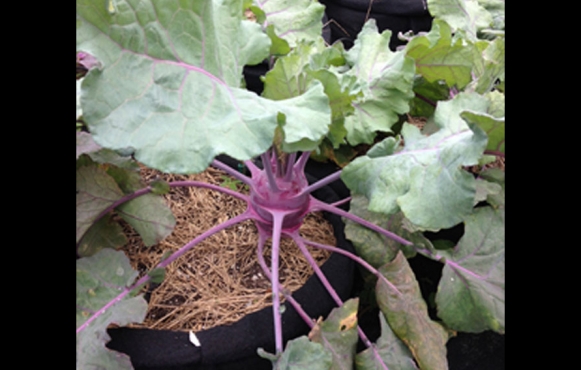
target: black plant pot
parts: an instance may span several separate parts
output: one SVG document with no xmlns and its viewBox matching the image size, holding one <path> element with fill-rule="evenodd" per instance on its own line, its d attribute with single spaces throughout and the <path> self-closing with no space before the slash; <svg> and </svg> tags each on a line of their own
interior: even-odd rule
<svg viewBox="0 0 581 370">
<path fill-rule="evenodd" d="M 217 327 L 196 333 L 201 345 L 197 347 L 190 342 L 188 333 L 179 331 L 120 328 L 109 329 L 108 332 L 112 339 L 107 345 L 108 348 L 128 354 L 136 370 L 187 370 L 198 369 L 202 370 L 217 369 L 261 369 L 270 370 L 272 366 L 271 362 L 258 356 L 256 351 L 260 346 L 269 352 L 274 353 L 274 329 L 271 306 L 249 315 L 231 325 Z M 293 296 L 311 318 L 325 317 L 336 305 L 316 276 L 314 274 Z M 332 254 L 321 268 L 340 297 L 345 300 L 351 297 L 354 275 L 354 262 L 343 255 Z M 283 330 L 283 338 L 285 342 L 308 333 L 309 328 L 289 303 L 285 301 L 285 310 L 282 316 Z M 332 223 L 338 247 L 354 252 L 353 246 L 345 239 L 343 231 L 344 227 L 340 217 L 333 214 L 325 214 L 326 218 Z M 328 203 L 341 200 L 331 187 L 327 186 L 313 193 L 315 197 Z M 313 182 L 323 176 L 313 175 L 307 173 L 308 181 Z M 235 163 L 225 157 L 219 158 L 234 168 Z"/>
</svg>

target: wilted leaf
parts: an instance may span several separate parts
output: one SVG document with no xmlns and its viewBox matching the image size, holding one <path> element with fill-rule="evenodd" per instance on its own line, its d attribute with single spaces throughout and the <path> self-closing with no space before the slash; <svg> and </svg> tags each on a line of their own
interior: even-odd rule
<svg viewBox="0 0 581 370">
<path fill-rule="evenodd" d="M 439 285 L 436 300 L 438 308 L 438 315 L 451 329 L 467 332 L 481 332 L 489 329 L 504 334 L 505 326 L 505 297 L 504 208 L 481 207 L 475 209 L 473 214 L 465 220 L 465 232 L 454 251 L 441 251 L 441 255 L 446 258 L 446 262 Z"/>
<path fill-rule="evenodd" d="M 416 254 L 414 247 L 406 247 L 397 242 L 348 219 L 344 219 L 345 225 L 345 235 L 352 242 L 356 249 L 357 255 L 363 258 L 374 267 L 378 268 L 391 261 L 395 258 L 397 252 L 401 249 L 407 257 L 412 257 Z M 403 226 L 403 216 L 400 212 L 396 214 L 387 216 L 385 214 L 372 212 L 368 210 L 368 201 L 364 196 L 358 195 L 353 195 L 350 204 L 350 213 L 358 216 L 374 224 L 392 232 L 413 243 L 417 247 L 424 249 L 429 247 L 430 241 L 423 236 L 421 232 L 411 232 Z"/>
<path fill-rule="evenodd" d="M 413 358 L 413 356 L 409 349 L 393 332 L 389 326 L 383 314 L 380 311 L 379 316 L 381 327 L 381 335 L 377 340 L 375 346 L 379 355 L 379 359 L 374 352 L 373 349 L 369 348 L 356 355 L 356 370 L 384 370 L 386 365 L 388 369 L 401 370 L 418 370 Z"/>
<path fill-rule="evenodd" d="M 132 269 L 128 259 L 122 251 L 116 251 L 109 249 L 104 249 L 93 256 L 77 259 L 77 286 L 76 290 L 77 302 L 77 317 L 76 322 L 78 328 L 92 315 L 115 297 L 135 280 L 138 273 Z M 147 303 L 141 295 L 133 298 L 124 299 L 116 303 L 102 314 L 77 335 L 77 369 L 90 370 L 115 369 L 128 370 L 133 368 L 127 355 L 107 349 L 104 345 L 111 339 L 106 331 L 107 326 L 113 323 L 121 326 L 131 323 L 138 323 L 144 320 L 147 308 Z"/>
<path fill-rule="evenodd" d="M 429 318 L 426 304 L 422 297 L 418 283 L 405 257 L 400 251 L 394 260 L 378 270 L 394 285 L 395 289 L 379 278 L 376 287 L 376 293 L 378 304 L 393 331 L 410 349 L 422 370 L 448 370 L 448 365 L 446 355 L 446 343 L 449 335 L 443 327 Z"/>
<path fill-rule="evenodd" d="M 322 344 L 332 355 L 333 360 L 332 365 L 333 370 L 353 370 L 353 357 L 355 353 L 358 338 L 357 329 L 357 312 L 359 301 L 358 298 L 347 300 L 341 307 L 333 309 L 327 318 L 321 323 L 317 323 L 317 330 L 311 332 L 314 334 L 308 337 L 314 342 Z"/>
</svg>

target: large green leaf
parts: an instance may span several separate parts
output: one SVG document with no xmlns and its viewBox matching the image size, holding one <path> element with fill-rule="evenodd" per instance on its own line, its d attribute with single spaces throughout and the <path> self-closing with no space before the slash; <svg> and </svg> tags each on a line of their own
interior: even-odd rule
<svg viewBox="0 0 581 370">
<path fill-rule="evenodd" d="M 261 154 L 271 145 L 280 113 L 282 113 L 287 144 L 297 150 L 312 150 L 318 145 L 330 122 L 330 109 L 322 87 L 315 86 L 303 96 L 278 102 L 262 98 L 251 92 L 239 88 L 244 64 L 258 63 L 268 55 L 270 40 L 258 24 L 241 19 L 242 1 L 234 0 L 194 2 L 184 5 L 162 0 L 153 2 L 146 1 L 114 2 L 114 12 L 107 11 L 105 4 L 83 1 L 77 2 L 77 48 L 95 56 L 102 65 L 102 69 L 92 69 L 84 79 L 81 99 L 84 117 L 97 143 L 104 147 L 131 153 L 144 164 L 167 172 L 186 173 L 203 171 L 217 154 L 224 153 L 241 160 Z M 321 128 L 297 135 L 292 129 L 306 122 Z"/>
<path fill-rule="evenodd" d="M 414 361 L 413 356 L 408 347 L 397 337 L 389 326 L 383 314 L 379 312 L 379 317 L 381 328 L 381 335 L 377 340 L 375 346 L 379 355 L 379 359 L 375 354 L 373 350 L 369 348 L 356 355 L 356 370 L 385 370 L 386 365 L 388 369 L 407 370 L 417 370 L 418 368 Z"/>
<path fill-rule="evenodd" d="M 379 307 L 385 316 L 389 325 L 394 332 L 410 349 L 422 370 L 438 369 L 447 370 L 446 345 L 448 338 L 448 333 L 442 326 L 429 318 L 426 304 L 422 297 L 418 283 L 403 253 L 399 252 L 394 260 L 378 270 L 394 285 L 389 285 L 379 278 L 376 287 L 376 294 Z"/>
<path fill-rule="evenodd" d="M 357 314 L 359 299 L 356 298 L 346 301 L 341 307 L 333 309 L 327 318 L 321 323 L 317 323 L 308 336 L 314 342 L 322 344 L 332 355 L 333 360 L 332 365 L 332 370 L 352 370 L 358 337 L 357 328 Z"/>
<path fill-rule="evenodd" d="M 385 30 L 380 35 L 374 19 L 369 19 L 365 24 L 356 39 L 354 45 L 346 54 L 346 58 L 352 69 L 345 73 L 345 83 L 351 85 L 353 76 L 359 85 L 361 96 L 353 102 L 354 113 L 346 117 L 345 126 L 348 132 L 347 139 L 352 146 L 361 143 L 372 143 L 377 131 L 391 132 L 391 126 L 399 120 L 399 115 L 409 111 L 409 102 L 415 96 L 412 90 L 415 71 L 414 60 L 407 56 L 404 51 L 394 52 L 390 51 L 389 46 L 391 31 Z"/>
<path fill-rule="evenodd" d="M 455 86 L 460 89 L 465 87 L 472 80 L 471 73 L 474 63 L 472 59 L 474 46 L 459 39 L 453 42 L 450 26 L 445 22 L 439 19 L 435 19 L 432 24 L 432 29 L 427 35 L 414 37 L 406 46 L 405 50 L 408 56 L 414 58 L 417 72 L 430 82 L 441 80 L 445 81 L 449 87 Z"/>
<path fill-rule="evenodd" d="M 87 257 L 77 260 L 77 271 L 76 304 L 77 316 L 76 320 L 77 328 L 81 325 L 94 313 L 100 309 L 134 281 L 138 273 L 132 269 L 128 259 L 122 251 L 116 251 L 109 249 L 105 249 L 91 257 Z M 131 298 L 127 298 L 117 302 L 98 317 L 77 335 L 77 369 L 90 370 L 115 369 L 125 370 L 134 369 L 127 355 L 107 349 L 104 345 L 111 339 L 106 331 L 108 325 L 113 323 L 122 326 L 130 323 L 143 321 L 147 310 L 147 303 L 141 295 Z"/>
<path fill-rule="evenodd" d="M 478 94 L 460 93 L 451 101 L 439 103 L 433 119 L 439 130 L 427 137 L 422 135 L 417 127 L 406 123 L 402 126 L 402 133 L 405 143 L 404 148 L 398 151 L 399 142 L 394 138 L 388 138 L 377 144 L 368 155 L 357 158 L 343 170 L 342 178 L 349 188 L 356 193 L 363 194 L 369 199 L 369 211 L 394 214 L 400 209 L 409 220 L 418 227 L 428 230 L 437 230 L 451 227 L 462 221 L 465 216 L 471 213 L 475 192 L 475 182 L 473 176 L 460 167 L 475 165 L 483 153 L 487 140 L 485 133 L 476 126 L 470 127 L 459 115 L 463 110 L 486 111 L 489 101 Z"/>
<path fill-rule="evenodd" d="M 77 191 L 76 198 L 76 241 L 78 242 L 84 234 L 93 223 L 98 215 L 117 200 L 124 195 L 114 179 L 107 174 L 105 170 L 97 166 L 83 166 L 77 170 L 76 181 L 76 187 Z"/>
<path fill-rule="evenodd" d="M 439 285 L 436 300 L 438 308 L 438 315 L 451 329 L 467 332 L 479 332 L 490 329 L 504 334 L 505 326 L 505 287 L 504 208 L 481 207 L 475 209 L 474 214 L 467 218 L 465 222 L 465 232 L 457 247 L 450 251 L 441 251 L 441 255 L 446 258 L 446 262 Z"/>
<path fill-rule="evenodd" d="M 322 19 L 325 7 L 315 0 L 270 0 L 266 1 L 255 1 L 256 5 L 263 11 L 266 17 L 266 24 L 270 25 L 273 24 L 276 34 L 281 38 L 287 41 L 291 48 L 296 46 L 302 41 L 312 41 L 318 39 L 322 33 Z"/>
<path fill-rule="evenodd" d="M 444 20 L 456 30 L 463 30 L 470 40 L 475 41 L 477 38 L 477 32 L 483 29 L 491 27 L 493 23 L 493 18 L 489 11 L 479 4 L 479 0 L 427 0 L 428 8 L 431 15 L 436 18 Z"/>
</svg>

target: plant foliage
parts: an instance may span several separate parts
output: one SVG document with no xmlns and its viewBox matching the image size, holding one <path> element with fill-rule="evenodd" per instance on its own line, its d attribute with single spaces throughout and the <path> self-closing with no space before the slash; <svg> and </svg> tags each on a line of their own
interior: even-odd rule
<svg viewBox="0 0 581 370">
<path fill-rule="evenodd" d="M 427 0 L 429 11 L 435 18 L 429 33 L 405 36 L 408 44 L 394 52 L 388 48 L 391 31 L 379 32 L 373 18 L 367 21 L 348 52 L 341 44 L 327 45 L 321 35 L 324 7 L 315 0 L 219 0 L 207 1 L 77 0 L 77 48 L 88 71 L 77 83 L 77 125 L 87 130 L 77 132 L 77 305 L 77 366 L 84 369 L 109 368 L 132 369 L 128 357 L 105 349 L 107 325 L 143 321 L 146 303 L 140 295 L 130 298 L 147 279 L 163 279 L 163 268 L 204 238 L 244 220 L 253 219 L 260 234 L 259 252 L 269 237 L 273 242 L 271 266 L 259 261 L 273 285 L 276 354 L 259 351 L 277 369 L 354 368 L 361 369 L 447 369 L 446 342 L 453 331 L 480 332 L 488 329 L 504 334 L 504 173 L 492 170 L 475 175 L 467 168 L 486 162 L 491 154 L 504 157 L 504 0 Z M 357 325 L 358 299 L 342 303 L 315 264 L 313 268 L 339 307 L 322 322 L 309 322 L 311 334 L 282 343 L 279 297 L 287 294 L 278 281 L 278 252 L 280 237 L 292 237 L 309 260 L 305 243 L 348 255 L 366 269 L 375 281 L 375 295 L 379 306 L 382 335 L 374 345 Z M 241 198 L 249 204 L 246 212 L 204 233 L 164 260 L 156 269 L 138 280 L 119 247 L 126 241 L 114 217 L 121 217 L 135 228 L 148 246 L 159 242 L 172 231 L 176 220 L 159 196 L 178 186 L 204 186 Z M 346 219 L 346 236 L 352 240 L 359 256 L 303 240 L 296 230 L 307 213 L 320 210 L 336 213 Z M 136 161 L 166 173 L 197 173 L 211 165 L 225 170 L 251 191 L 249 196 L 238 194 L 236 185 L 141 183 Z M 438 321 L 430 318 L 414 274 L 406 260 L 419 253 L 444 265 L 436 297 Z M 350 213 L 315 200 L 309 192 L 341 178 L 353 193 Z M 344 169 L 308 186 L 303 167 L 311 155 L 339 162 Z M 457 244 L 437 250 L 423 233 L 449 228 L 464 222 L 466 232 Z M 260 96 L 244 88 L 243 67 L 267 60 L 271 68 L 263 77 L 264 91 Z M 244 162 L 252 176 L 240 174 L 214 159 L 221 153 Z M 428 122 L 421 128 L 406 120 L 408 113 L 424 115 Z M 356 355 L 357 335 L 369 348 Z M 359 144 L 371 147 L 351 161 Z"/>
</svg>

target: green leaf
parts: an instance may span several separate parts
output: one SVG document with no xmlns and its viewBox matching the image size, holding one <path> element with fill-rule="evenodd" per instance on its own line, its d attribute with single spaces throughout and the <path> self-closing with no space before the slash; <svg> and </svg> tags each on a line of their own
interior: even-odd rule
<svg viewBox="0 0 581 370">
<path fill-rule="evenodd" d="M 322 344 L 332 355 L 333 360 L 332 365 L 333 370 L 353 370 L 353 358 L 356 351 L 356 347 L 358 338 L 357 327 L 357 312 L 359 303 L 359 299 L 355 298 L 347 301 L 341 306 L 332 310 L 326 320 L 321 323 L 317 323 L 310 333 L 309 338 L 314 342 Z"/>
<path fill-rule="evenodd" d="M 478 0 L 427 0 L 428 7 L 430 14 L 434 17 L 445 21 L 456 30 L 461 30 L 465 32 L 469 40 L 476 41 L 477 37 L 477 32 L 485 28 L 491 27 L 493 21 L 493 17 L 485 8 L 480 5 Z"/>
<path fill-rule="evenodd" d="M 475 91 L 482 93 L 486 93 L 494 88 L 497 80 L 504 81 L 505 77 L 505 37 L 498 37 L 489 43 L 482 53 L 483 64 L 482 65 L 481 70 L 476 70 L 476 84 Z"/>
<path fill-rule="evenodd" d="M 156 268 L 149 272 L 148 271 L 148 275 L 152 278 L 149 280 L 153 283 L 157 283 L 158 284 L 162 283 L 165 278 L 165 274 L 166 272 L 165 268 Z"/>
<path fill-rule="evenodd" d="M 274 25 L 271 24 L 266 27 L 266 32 L 269 37 L 271 41 L 270 54 L 274 56 L 282 56 L 288 54 L 291 50 L 291 49 L 287 41 L 277 36 L 274 30 Z"/>
<path fill-rule="evenodd" d="M 77 252 L 79 256 L 83 257 L 93 255 L 104 248 L 108 248 L 117 249 L 123 246 L 127 241 L 122 228 L 117 222 L 113 221 L 110 215 L 106 215 L 98 221 L 91 227 L 87 231 L 80 240 Z"/>
<path fill-rule="evenodd" d="M 503 334 L 505 330 L 505 281 L 504 208 L 481 207 L 474 210 L 474 214 L 467 218 L 465 222 L 465 233 L 454 250 L 440 252 L 446 259 L 436 298 L 438 309 L 438 316 L 452 329 L 465 332 L 481 332 L 485 330 L 493 330 Z"/>
<path fill-rule="evenodd" d="M 490 195 L 495 195 L 500 194 L 502 188 L 500 185 L 493 182 L 489 182 L 479 177 L 476 181 L 476 193 L 475 197 L 474 204 L 475 205 L 482 201 L 486 201 Z"/>
<path fill-rule="evenodd" d="M 497 168 L 492 168 L 484 170 L 480 173 L 480 177 L 486 180 L 497 184 L 501 186 L 501 191 L 497 194 L 492 192 L 488 194 L 487 201 L 490 205 L 496 208 L 500 207 L 504 207 L 505 203 L 505 172 Z"/>
<path fill-rule="evenodd" d="M 286 348 L 276 362 L 276 357 L 265 353 L 261 348 L 258 354 L 273 361 L 273 370 L 330 370 L 333 362 L 331 353 L 327 350 L 321 344 L 312 342 L 305 336 L 292 340 L 287 343 Z"/>
<path fill-rule="evenodd" d="M 374 151 L 374 156 L 363 156 L 356 159 L 343 170 L 342 179 L 353 192 L 365 195 L 369 200 L 369 211 L 393 214 L 400 210 L 414 225 L 425 230 L 437 230 L 451 227 L 462 221 L 465 216 L 471 213 L 475 194 L 475 184 L 473 176 L 460 167 L 477 164 L 484 150 L 486 143 L 486 135 L 477 126 L 470 127 L 459 115 L 463 110 L 486 111 L 488 104 L 488 100 L 478 94 L 460 93 L 451 101 L 438 103 L 433 122 L 439 127 L 438 131 L 427 137 L 422 135 L 417 127 L 404 123 L 402 133 L 405 143 L 404 148 L 396 152 L 397 142 L 391 137 L 376 145 L 387 145 L 386 149 Z"/>
<path fill-rule="evenodd" d="M 163 180 L 155 180 L 149 183 L 149 185 L 153 194 L 159 195 L 163 195 L 169 193 L 170 189 L 169 183 Z"/>
<path fill-rule="evenodd" d="M 93 223 L 98 215 L 117 200 L 123 196 L 123 193 L 113 178 L 106 173 L 104 169 L 96 166 L 83 166 L 77 170 L 76 181 L 76 187 L 77 191 L 76 198 L 76 241 L 78 242 L 84 234 Z"/>
<path fill-rule="evenodd" d="M 486 149 L 503 153 L 505 152 L 505 118 L 496 118 L 490 115 L 483 113 L 477 113 L 469 111 L 461 112 L 461 117 L 469 123 L 476 124 L 485 131 L 489 140 Z"/>
<path fill-rule="evenodd" d="M 352 242 L 356 249 L 358 255 L 364 259 L 374 267 L 378 268 L 391 261 L 395 258 L 397 252 L 401 249 L 408 258 L 415 256 L 415 249 L 412 247 L 407 247 L 403 246 L 399 243 L 348 219 L 344 219 L 345 225 L 345 235 Z M 353 195 L 350 204 L 350 213 L 358 216 L 374 224 L 390 231 L 400 236 L 405 239 L 413 242 L 415 246 L 423 249 L 429 247 L 430 241 L 424 237 L 422 233 L 418 232 L 411 232 L 403 226 L 403 216 L 400 212 L 393 215 L 387 216 L 381 213 L 372 212 L 368 210 L 368 201 L 364 196 L 358 195 Z"/>
<path fill-rule="evenodd" d="M 416 68 L 416 72 L 423 76 L 427 81 L 431 82 L 442 80 L 450 87 L 455 86 L 460 89 L 464 88 L 472 79 L 471 72 L 474 64 L 472 59 L 474 46 L 459 39 L 453 41 L 450 26 L 440 19 L 435 19 L 432 24 L 432 29 L 427 35 L 414 37 L 406 46 L 405 50 L 408 56 L 414 58 Z"/>
<path fill-rule="evenodd" d="M 82 154 L 86 154 L 96 152 L 102 149 L 98 144 L 96 144 L 92 138 L 91 134 L 86 132 L 80 131 L 76 133 L 76 159 L 78 159 Z"/>
<path fill-rule="evenodd" d="M 393 284 L 392 287 L 379 278 L 376 287 L 376 294 L 379 307 L 385 316 L 389 325 L 394 332 L 410 349 L 422 370 L 448 369 L 446 354 L 446 343 L 448 339 L 448 333 L 441 325 L 431 320 L 428 315 L 426 303 L 422 298 L 419 286 L 414 274 L 403 254 L 399 252 L 393 261 L 380 268 L 380 272 Z"/>
<path fill-rule="evenodd" d="M 77 259 L 76 316 L 76 323 L 78 328 L 94 313 L 115 297 L 127 286 L 133 283 L 138 273 L 132 269 L 128 259 L 122 251 L 116 251 L 109 249 L 104 249 L 93 256 Z M 147 303 L 141 296 L 126 298 L 116 303 L 97 318 L 86 328 L 77 335 L 77 369 L 99 370 L 104 369 L 133 369 L 129 357 L 124 354 L 107 349 L 105 345 L 110 339 L 106 330 L 108 325 L 113 323 L 122 326 L 131 323 L 138 323 L 144 320 L 147 309 Z"/>
<path fill-rule="evenodd" d="M 153 194 L 145 194 L 120 205 L 116 209 L 117 213 L 138 232 L 146 246 L 151 246 L 161 241 L 171 233 L 176 223 L 175 217 L 165 202 L 160 196 Z M 131 171 L 115 167 L 110 167 L 108 172 L 116 181 L 125 194 L 129 194 L 135 191 L 145 187 L 138 173 Z"/>
<path fill-rule="evenodd" d="M 406 370 L 417 370 L 418 368 L 415 364 L 412 354 L 407 346 L 397 337 L 389 326 L 383 314 L 379 312 L 379 317 L 381 328 L 381 336 L 377 339 L 376 346 L 380 359 L 374 354 L 373 349 L 369 348 L 356 355 L 356 370 L 384 370 L 386 365 L 389 369 Z"/>
<path fill-rule="evenodd" d="M 266 20 L 268 24 L 273 24 L 277 35 L 288 42 L 288 45 L 292 48 L 296 47 L 302 41 L 306 42 L 313 41 L 321 37 L 322 31 L 322 20 L 325 7 L 315 0 L 271 0 L 258 2 L 258 6 L 266 15 Z"/>
<path fill-rule="evenodd" d="M 409 111 L 409 103 L 414 96 L 412 88 L 415 74 L 415 67 L 413 59 L 405 55 L 404 51 L 390 52 L 389 45 L 391 31 L 386 30 L 379 34 L 374 19 L 370 19 L 365 24 L 356 39 L 354 45 L 346 54 L 347 61 L 352 67 L 345 75 L 345 84 L 352 85 L 352 78 L 356 78 L 361 94 L 352 104 L 355 112 L 345 118 L 345 126 L 348 132 L 347 139 L 352 146 L 362 143 L 372 143 L 377 131 L 391 132 L 390 127 L 399 120 L 399 115 Z"/>
</svg>

